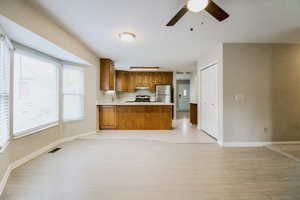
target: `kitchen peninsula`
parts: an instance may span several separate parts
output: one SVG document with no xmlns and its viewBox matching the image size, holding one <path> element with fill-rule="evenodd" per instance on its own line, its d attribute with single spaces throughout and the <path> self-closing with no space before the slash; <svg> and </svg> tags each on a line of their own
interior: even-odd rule
<svg viewBox="0 0 300 200">
<path fill-rule="evenodd" d="M 99 129 L 135 130 L 168 130 L 172 129 L 173 109 L 172 97 L 171 97 L 173 85 L 173 72 L 169 72 L 157 71 L 153 72 L 149 71 L 144 72 L 115 70 L 113 63 L 110 59 L 101 59 L 100 82 L 100 89 L 103 91 L 113 91 L 118 98 L 116 100 L 108 101 L 98 100 L 96 104 L 99 112 Z M 162 97 L 161 99 L 157 98 L 159 89 L 166 89 L 168 98 Z"/>
<path fill-rule="evenodd" d="M 172 129 L 172 104 L 158 103 L 104 103 L 98 104 L 100 124 L 100 129 L 108 129 L 131 130 L 168 130 Z"/>
</svg>

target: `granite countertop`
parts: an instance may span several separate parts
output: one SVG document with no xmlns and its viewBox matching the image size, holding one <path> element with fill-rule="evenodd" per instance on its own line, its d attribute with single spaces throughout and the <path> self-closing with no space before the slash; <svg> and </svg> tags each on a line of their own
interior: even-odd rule
<svg viewBox="0 0 300 200">
<path fill-rule="evenodd" d="M 174 103 L 170 103 L 154 102 L 120 102 L 116 101 L 112 102 L 102 101 L 98 101 L 97 100 L 96 105 L 174 105 Z"/>
</svg>

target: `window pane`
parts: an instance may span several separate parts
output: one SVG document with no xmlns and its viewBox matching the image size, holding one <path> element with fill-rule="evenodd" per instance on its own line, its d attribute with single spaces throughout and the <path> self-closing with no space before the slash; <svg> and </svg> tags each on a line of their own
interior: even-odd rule
<svg viewBox="0 0 300 200">
<path fill-rule="evenodd" d="M 58 76 L 57 67 L 55 64 L 47 62 L 32 57 L 21 55 L 15 52 L 14 84 L 14 134 L 18 136 L 22 132 L 58 121 Z"/>
<path fill-rule="evenodd" d="M 64 84 L 64 93 L 82 94 L 83 88 L 83 82 L 82 73 L 84 73 L 80 70 L 69 68 L 65 68 L 64 71 L 63 80 Z"/>
<path fill-rule="evenodd" d="M 0 39 L 0 145 L 4 143 L 9 137 L 9 93 L 10 73 L 10 54 L 9 49 L 1 38 Z"/>
<path fill-rule="evenodd" d="M 64 104 L 64 120 L 77 120 L 82 118 L 84 114 L 84 102 L 83 97 L 84 77 L 84 73 L 82 69 L 80 68 L 76 68 L 66 67 L 64 68 L 63 77 L 63 82 Z"/>
<path fill-rule="evenodd" d="M 67 120 L 74 120 L 79 119 L 83 117 L 83 97 L 79 95 L 64 95 L 64 119 Z"/>
</svg>

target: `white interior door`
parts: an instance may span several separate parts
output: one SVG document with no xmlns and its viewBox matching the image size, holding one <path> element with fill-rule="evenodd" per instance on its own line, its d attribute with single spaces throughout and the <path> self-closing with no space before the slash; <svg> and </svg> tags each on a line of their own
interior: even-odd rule
<svg viewBox="0 0 300 200">
<path fill-rule="evenodd" d="M 201 118 L 200 125 L 202 130 L 209 134 L 217 139 L 218 139 L 218 93 L 217 68 L 217 64 L 215 64 L 201 71 L 201 101 L 200 120 Z"/>
</svg>

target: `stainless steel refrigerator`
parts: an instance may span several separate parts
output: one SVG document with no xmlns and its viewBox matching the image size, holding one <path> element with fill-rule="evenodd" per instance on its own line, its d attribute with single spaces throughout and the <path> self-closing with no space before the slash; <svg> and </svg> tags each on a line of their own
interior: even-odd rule
<svg viewBox="0 0 300 200">
<path fill-rule="evenodd" d="M 171 103 L 171 85 L 156 85 L 156 101 L 158 102 L 167 103 Z"/>
</svg>

